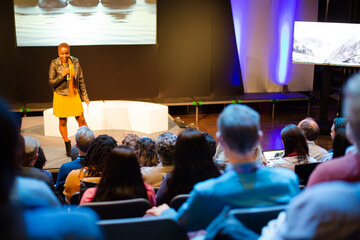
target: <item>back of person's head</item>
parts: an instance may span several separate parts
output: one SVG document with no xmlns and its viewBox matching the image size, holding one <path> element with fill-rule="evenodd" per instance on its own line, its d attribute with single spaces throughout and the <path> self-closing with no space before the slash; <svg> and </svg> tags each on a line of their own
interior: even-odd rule
<svg viewBox="0 0 360 240">
<path fill-rule="evenodd" d="M 320 130 L 318 125 L 314 119 L 309 117 L 307 118 L 306 118 L 299 123 L 298 126 L 304 133 L 306 139 L 310 141 L 315 141 L 318 137 L 320 133 Z"/>
<path fill-rule="evenodd" d="M 174 164 L 175 148 L 177 137 L 176 135 L 170 132 L 165 132 L 161 134 L 160 134 L 157 139 L 155 143 L 155 147 L 158 158 L 163 165 L 164 166 L 170 166 Z"/>
<path fill-rule="evenodd" d="M 214 156 L 216 152 L 216 141 L 211 134 L 207 133 L 208 132 L 203 132 L 204 137 L 205 135 L 206 140 L 208 143 L 211 151 L 211 155 Z"/>
<path fill-rule="evenodd" d="M 155 148 L 155 141 L 152 139 L 148 137 L 142 137 L 137 140 L 134 150 L 136 154 L 141 167 L 146 166 L 156 166 L 158 163 L 158 161 Z"/>
<path fill-rule="evenodd" d="M 17 168 L 19 164 L 17 157 L 18 156 L 16 152 L 20 138 L 16 123 L 14 116 L 10 113 L 8 108 L 4 102 L 0 99 L 0 126 L 1 130 L 0 147 L 1 158 L 0 165 L 0 205 L 7 203 L 9 194 L 16 172 Z"/>
<path fill-rule="evenodd" d="M 225 108 L 219 116 L 217 122 L 218 133 L 221 144 L 225 144 L 229 149 L 239 154 L 246 154 L 254 149 L 254 148 L 259 142 L 260 137 L 262 134 L 260 127 L 260 117 L 258 113 L 249 107 L 245 105 L 237 104 L 231 104 Z"/>
<path fill-rule="evenodd" d="M 299 127 L 293 124 L 290 124 L 283 128 L 281 132 L 281 136 L 284 146 L 285 151 L 285 155 L 283 156 L 286 156 L 292 153 L 296 153 L 297 156 L 307 156 L 309 152 L 308 147 L 304 134 L 299 128 Z"/>
<path fill-rule="evenodd" d="M 91 130 L 86 126 L 83 126 L 79 128 L 75 135 L 75 138 L 76 144 L 80 151 L 84 153 L 88 153 L 87 152 L 91 143 L 95 138 L 95 135 L 93 131 Z"/>
<path fill-rule="evenodd" d="M 344 98 L 343 107 L 344 115 L 347 119 L 350 125 L 352 132 L 352 138 L 359 149 L 360 145 L 360 74 L 358 73 L 359 74 L 355 74 L 348 79 L 346 84 L 344 88 Z"/>
<path fill-rule="evenodd" d="M 23 165 L 28 165 L 32 163 L 37 157 L 38 156 L 38 152 L 40 145 L 38 140 L 32 137 L 28 136 L 24 136 L 25 148 L 25 155 L 23 163 Z"/>
<path fill-rule="evenodd" d="M 360 239 L 360 230 L 359 226 L 360 218 L 360 185 L 357 183 L 348 183 L 341 181 L 333 181 L 331 182 L 326 182 L 314 185 L 301 192 L 297 197 L 293 198 L 287 208 L 286 215 L 286 219 L 280 227 L 279 231 L 284 239 L 292 240 L 307 239 L 347 240 Z"/>
<path fill-rule="evenodd" d="M 122 142 L 122 144 L 131 148 L 134 149 L 139 138 L 136 134 L 126 134 Z"/>
<path fill-rule="evenodd" d="M 39 146 L 38 152 L 38 156 L 34 165 L 34 167 L 39 169 L 43 169 L 47 161 L 45 154 L 41 146 Z"/>
<path fill-rule="evenodd" d="M 111 150 L 117 146 L 116 140 L 112 137 L 105 134 L 104 135 L 100 135 L 93 140 L 90 145 L 86 156 L 84 159 L 84 163 L 83 167 L 87 167 L 87 172 L 88 176 L 100 176 L 105 164 L 105 158 L 111 151 Z"/>
<path fill-rule="evenodd" d="M 97 191 L 93 201 L 104 201 L 121 200 L 137 198 L 143 198 L 147 199 L 147 195 L 146 191 L 140 170 L 140 167 L 135 154 L 132 149 L 126 146 L 120 146 L 113 149 L 108 155 L 105 160 L 105 166 L 102 175 L 101 179 L 97 188 Z"/>
<path fill-rule="evenodd" d="M 168 191 L 165 197 L 165 202 L 169 202 L 173 197 L 179 194 L 188 194 L 192 189 L 194 184 L 221 175 L 213 162 L 210 148 L 203 134 L 196 129 L 188 128 L 180 133 L 177 139 L 175 150 L 175 155 L 174 168 L 170 173 L 168 180 L 167 178 Z"/>
<path fill-rule="evenodd" d="M 336 117 L 338 118 L 334 118 L 333 122 L 334 126 L 334 130 L 335 132 L 339 129 L 346 129 L 346 126 L 347 122 L 346 118 L 340 117 Z"/>
<path fill-rule="evenodd" d="M 341 128 L 336 131 L 333 143 L 333 158 L 340 157 L 344 155 L 348 146 L 352 145 L 351 144 L 348 140 L 346 134 L 346 130 Z"/>
</svg>

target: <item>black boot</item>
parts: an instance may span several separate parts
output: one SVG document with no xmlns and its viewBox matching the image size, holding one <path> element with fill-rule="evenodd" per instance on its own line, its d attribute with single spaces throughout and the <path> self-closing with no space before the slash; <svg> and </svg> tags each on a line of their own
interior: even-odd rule
<svg viewBox="0 0 360 240">
<path fill-rule="evenodd" d="M 65 142 L 66 154 L 68 157 L 72 156 L 70 154 L 72 145 L 71 147 L 71 141 L 67 141 L 69 142 Z"/>
</svg>

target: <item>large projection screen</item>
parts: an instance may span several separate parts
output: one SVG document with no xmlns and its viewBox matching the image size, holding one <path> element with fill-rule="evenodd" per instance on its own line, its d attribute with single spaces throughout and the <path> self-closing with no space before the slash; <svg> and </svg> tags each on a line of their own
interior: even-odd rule
<svg viewBox="0 0 360 240">
<path fill-rule="evenodd" d="M 111 45 L 156 44 L 156 0 L 14 0 L 16 35 L 17 46 L 56 46 L 63 42 L 66 42 L 71 45 Z"/>
<path fill-rule="evenodd" d="M 298 63 L 306 63 L 324 65 L 351 66 L 355 67 L 360 66 L 360 24 L 335 23 L 313 22 L 296 21 L 294 28 L 294 36 L 292 58 L 293 62 Z"/>
</svg>

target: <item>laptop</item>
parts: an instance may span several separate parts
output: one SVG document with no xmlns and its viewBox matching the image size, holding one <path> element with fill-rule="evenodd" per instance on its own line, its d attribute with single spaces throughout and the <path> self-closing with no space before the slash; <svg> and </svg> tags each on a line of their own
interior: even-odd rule
<svg viewBox="0 0 360 240">
<path fill-rule="evenodd" d="M 269 163 L 277 159 L 281 158 L 284 154 L 284 149 L 279 149 L 275 150 L 263 151 L 263 156 L 264 156 L 267 163 Z"/>
</svg>

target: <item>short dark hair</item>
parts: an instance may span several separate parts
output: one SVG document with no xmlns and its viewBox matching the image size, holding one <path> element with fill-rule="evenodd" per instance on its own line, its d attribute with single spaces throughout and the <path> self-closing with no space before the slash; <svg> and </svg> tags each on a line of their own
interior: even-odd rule
<svg viewBox="0 0 360 240">
<path fill-rule="evenodd" d="M 314 119 L 309 117 L 303 120 L 299 127 L 303 132 L 305 136 L 306 139 L 310 141 L 315 141 L 318 137 L 320 133 L 320 130 Z M 311 123 L 315 123 L 315 126 L 312 126 Z"/>
<path fill-rule="evenodd" d="M 160 134 L 155 143 L 155 146 L 156 152 L 161 163 L 168 166 L 173 165 L 174 161 L 174 156 L 175 148 L 177 137 L 176 135 L 170 132 L 165 132 L 161 134 Z"/>
<path fill-rule="evenodd" d="M 79 128 L 75 135 L 75 138 L 76 144 L 79 149 L 80 150 L 85 153 L 87 153 L 88 150 L 91 143 L 95 138 L 95 135 L 93 131 L 91 130 L 86 126 L 83 126 Z"/>
<path fill-rule="evenodd" d="M 38 156 L 34 165 L 34 167 L 39 169 L 43 169 L 43 168 L 45 165 L 47 161 L 46 157 L 45 156 L 44 152 L 41 146 L 39 146 L 38 152 Z"/>
<path fill-rule="evenodd" d="M 58 50 L 61 48 L 66 48 L 70 49 L 70 46 L 66 43 L 62 43 L 58 45 Z"/>
<path fill-rule="evenodd" d="M 146 166 L 156 166 L 158 163 L 158 161 L 155 149 L 155 141 L 152 139 L 148 137 L 142 137 L 137 140 L 134 150 L 137 156 L 141 167 Z"/>
<path fill-rule="evenodd" d="M 261 132 L 260 125 L 260 116 L 256 111 L 245 105 L 239 104 L 231 104 L 225 108 L 219 116 L 217 122 L 217 126 L 222 138 L 225 143 L 231 150 L 241 154 L 243 154 L 253 150 L 258 143 L 259 137 L 259 133 Z"/>
<path fill-rule="evenodd" d="M 134 134 L 127 134 L 122 141 L 122 144 L 131 148 L 134 149 L 136 145 L 137 140 L 139 139 L 138 135 Z"/>
</svg>

